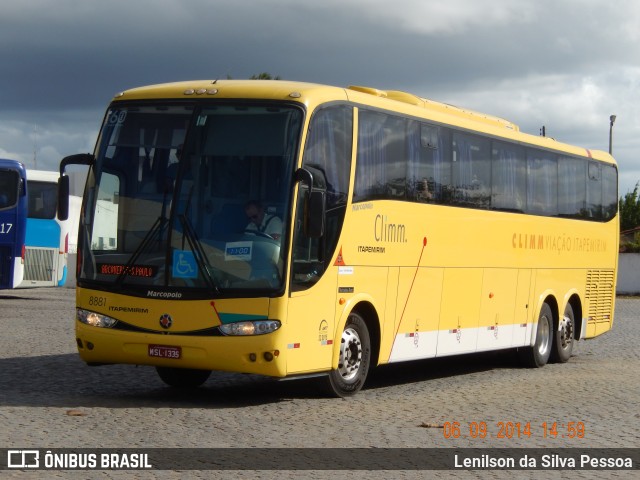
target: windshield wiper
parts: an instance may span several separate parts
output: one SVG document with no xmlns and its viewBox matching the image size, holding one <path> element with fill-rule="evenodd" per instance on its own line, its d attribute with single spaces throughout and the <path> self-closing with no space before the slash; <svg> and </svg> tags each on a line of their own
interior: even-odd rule
<svg viewBox="0 0 640 480">
<path fill-rule="evenodd" d="M 168 219 L 161 214 L 155 221 L 143 238 L 139 246 L 135 250 L 128 261 L 124 266 L 122 271 L 117 278 L 115 282 L 117 286 L 121 286 L 124 279 L 128 276 L 132 266 L 133 266 L 142 253 L 151 245 L 154 240 L 154 236 L 157 234 L 159 243 L 162 241 L 162 233 L 168 224 Z"/>
<path fill-rule="evenodd" d="M 184 214 L 180 214 L 178 217 L 183 228 L 183 239 L 185 236 L 193 253 L 198 266 L 203 273 L 204 278 L 209 287 L 219 294 L 220 290 L 216 284 L 213 275 L 210 270 L 211 265 L 198 237 L 189 220 Z"/>
</svg>

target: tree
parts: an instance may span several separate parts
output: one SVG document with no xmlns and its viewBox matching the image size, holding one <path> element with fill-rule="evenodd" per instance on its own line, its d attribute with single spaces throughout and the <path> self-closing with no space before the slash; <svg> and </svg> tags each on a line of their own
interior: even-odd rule
<svg viewBox="0 0 640 480">
<path fill-rule="evenodd" d="M 250 77 L 250 79 L 255 80 L 281 80 L 281 76 L 273 76 L 267 72 L 262 72 L 262 73 L 255 75 L 255 74 Z"/>
<path fill-rule="evenodd" d="M 282 78 L 278 75 L 274 76 L 267 72 L 263 72 L 261 73 L 252 75 L 249 79 L 254 80 L 281 80 Z M 226 77 L 227 80 L 231 80 L 234 78 L 229 74 L 227 74 Z"/>
<path fill-rule="evenodd" d="M 624 197 L 620 197 L 619 207 L 620 209 L 620 231 L 624 232 L 640 226 L 640 197 L 638 197 L 640 186 L 640 182 L 638 182 L 632 192 L 628 192 Z M 636 232 L 633 240 L 629 240 L 629 236 L 626 236 L 627 240 L 620 243 L 620 252 L 635 252 L 640 253 L 640 232 Z"/>
<path fill-rule="evenodd" d="M 638 196 L 640 187 L 640 182 L 638 182 L 632 192 L 628 192 L 625 196 L 620 198 L 619 202 L 620 222 L 621 231 L 625 231 L 640 226 L 640 197 Z"/>
</svg>

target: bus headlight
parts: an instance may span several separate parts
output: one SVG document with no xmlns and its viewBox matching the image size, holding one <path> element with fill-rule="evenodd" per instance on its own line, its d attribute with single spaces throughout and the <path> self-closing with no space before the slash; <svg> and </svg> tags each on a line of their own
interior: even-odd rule
<svg viewBox="0 0 640 480">
<path fill-rule="evenodd" d="M 77 319 L 81 322 L 88 325 L 98 327 L 106 328 L 110 328 L 114 326 L 118 321 L 111 317 L 94 312 L 77 308 Z"/>
<path fill-rule="evenodd" d="M 265 321 L 251 321 L 237 322 L 221 325 L 219 328 L 223 334 L 232 336 L 255 335 L 259 335 L 271 333 L 280 328 L 281 322 L 277 320 L 267 320 Z"/>
</svg>

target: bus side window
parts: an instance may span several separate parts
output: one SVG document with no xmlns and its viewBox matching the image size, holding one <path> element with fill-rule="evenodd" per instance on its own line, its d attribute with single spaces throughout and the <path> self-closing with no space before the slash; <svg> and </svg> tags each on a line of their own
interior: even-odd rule
<svg viewBox="0 0 640 480">
<path fill-rule="evenodd" d="M 601 164 L 594 162 L 589 162 L 588 169 L 587 196 L 587 217 L 597 220 L 602 220 L 602 179 Z"/>
<path fill-rule="evenodd" d="M 526 192 L 526 158 L 524 148 L 516 145 L 494 141 L 492 148 L 492 180 L 491 207 L 494 209 L 520 212 L 524 212 L 525 208 L 525 198 L 522 192 Z"/>
<path fill-rule="evenodd" d="M 472 135 L 463 134 L 455 132 L 453 136 L 453 171 L 453 204 L 477 208 L 486 208 L 490 207 L 491 183 L 491 155 L 488 140 Z"/>
<path fill-rule="evenodd" d="M 557 190 L 558 178 L 557 176 L 558 168 L 557 156 L 549 152 L 533 149 L 527 149 L 527 212 L 534 214 L 552 216 L 557 215 L 558 211 L 558 194 Z"/>
<path fill-rule="evenodd" d="M 346 210 L 353 137 L 353 109 L 345 105 L 334 105 L 317 111 L 312 118 L 303 161 L 306 168 L 313 172 L 314 189 L 321 189 L 327 192 L 325 224 L 326 228 L 323 238 L 309 238 L 305 235 L 302 223 L 304 216 L 304 197 L 308 187 L 300 183 L 295 217 L 292 288 L 300 290 L 307 288 L 315 283 L 321 276 L 332 256 L 337 244 Z"/>
</svg>

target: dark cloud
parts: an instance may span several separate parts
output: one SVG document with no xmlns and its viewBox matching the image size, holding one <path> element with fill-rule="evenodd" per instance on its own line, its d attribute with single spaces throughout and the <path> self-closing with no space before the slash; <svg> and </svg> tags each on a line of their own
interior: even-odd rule
<svg viewBox="0 0 640 480">
<path fill-rule="evenodd" d="M 252 2 L 244 9 L 245 2 L 106 2 L 110 7 L 94 12 L 88 9 L 50 20 L 44 10 L 0 21 L 3 41 L 0 52 L 4 73 L 0 79 L 0 104 L 5 108 L 74 108 L 103 102 L 118 90 L 143 84 L 190 78 L 213 78 L 230 75 L 236 78 L 245 78 L 260 71 L 273 71 L 286 78 L 341 84 L 360 83 L 389 86 L 393 88 L 432 84 L 435 91 L 446 85 L 460 88 L 479 79 L 488 80 L 548 72 L 585 71 L 585 65 L 602 62 L 603 50 L 611 45 L 602 38 L 603 27 L 583 20 L 561 2 L 554 2 L 554 12 L 533 23 L 474 23 L 461 30 L 445 31 L 410 28 L 400 22 L 383 21 L 384 17 L 362 14 L 361 3 L 339 9 L 332 4 L 312 6 L 291 2 Z M 70 7 L 80 2 L 67 2 Z M 425 23 L 438 20 L 425 18 Z"/>
<path fill-rule="evenodd" d="M 70 139 L 94 137 L 103 111 L 115 92 L 140 85 L 190 79 L 243 78 L 266 71 L 286 79 L 342 85 L 355 84 L 408 91 L 442 101 L 450 102 L 504 116 L 533 130 L 543 122 L 549 122 L 570 141 L 584 141 L 599 135 L 598 119 L 617 112 L 620 116 L 618 142 L 638 136 L 639 122 L 637 89 L 640 76 L 640 5 L 634 1 L 522 0 L 397 0 L 393 5 L 381 0 L 327 0 L 317 3 L 283 0 L 261 1 L 211 0 L 113 0 L 107 3 L 94 0 L 37 0 L 5 4 L 0 21 L 0 150 L 27 157 L 32 148 L 24 138 L 16 145 L 4 144 L 17 139 L 5 132 L 37 123 Z M 86 145 L 47 145 L 56 151 L 79 149 Z M 585 78 L 594 84 L 593 91 L 584 87 Z"/>
</svg>

